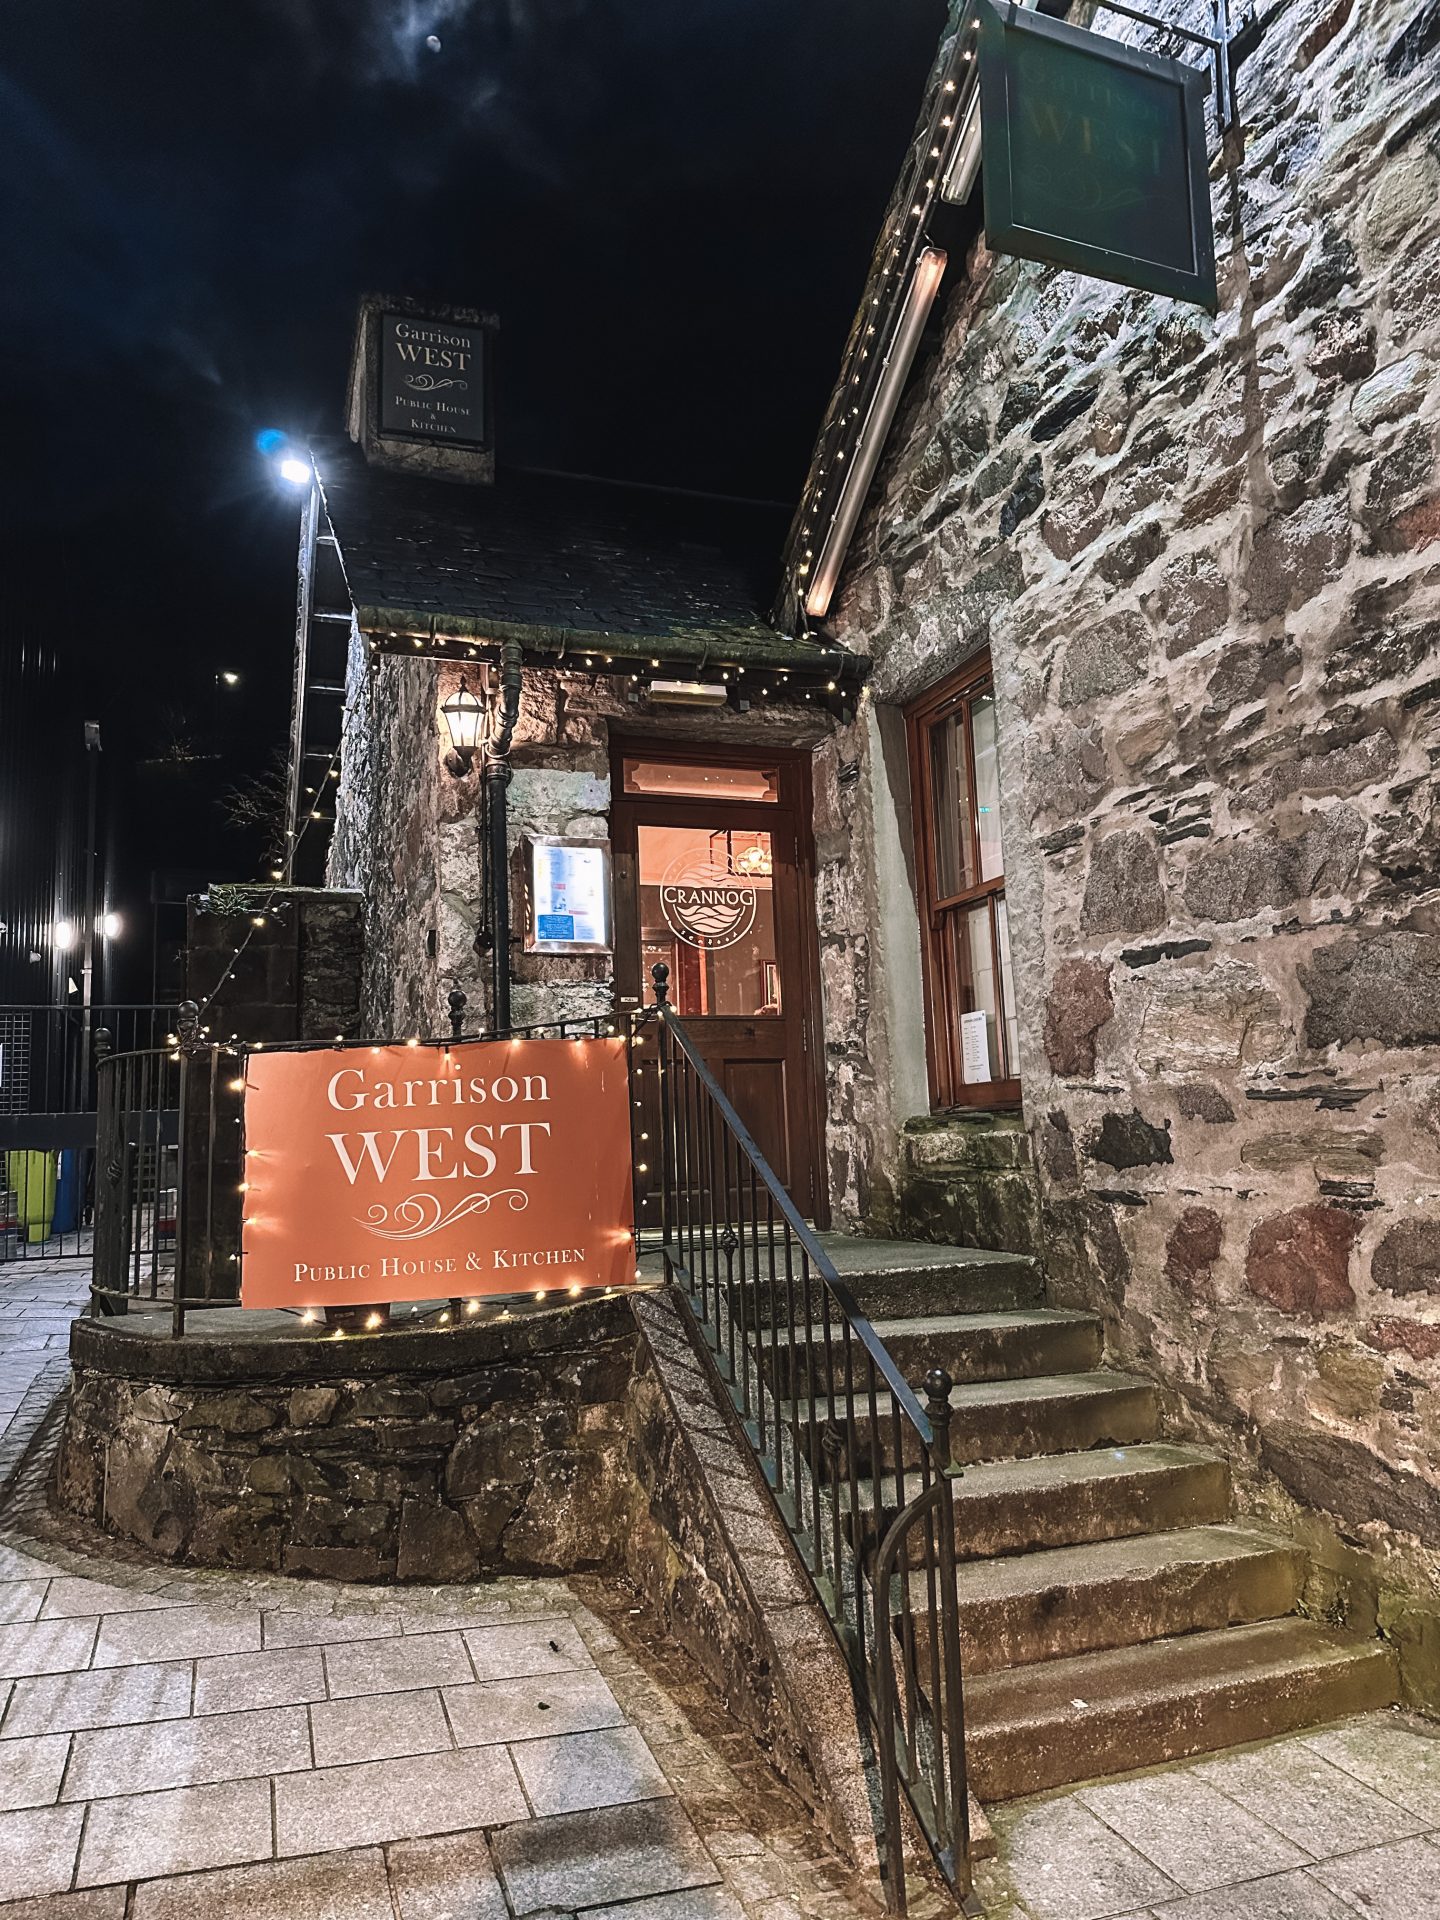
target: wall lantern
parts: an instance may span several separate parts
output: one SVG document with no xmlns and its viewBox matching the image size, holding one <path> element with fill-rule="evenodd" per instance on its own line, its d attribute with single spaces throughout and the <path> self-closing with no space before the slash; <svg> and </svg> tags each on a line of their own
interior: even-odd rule
<svg viewBox="0 0 1440 1920">
<path fill-rule="evenodd" d="M 451 740 L 451 751 L 444 756 L 444 766 L 456 778 L 466 776 L 472 769 L 475 753 L 486 737 L 489 719 L 488 686 L 482 680 L 482 698 L 469 690 L 466 679 L 462 676 L 459 686 L 442 704 L 441 711 Z"/>
</svg>

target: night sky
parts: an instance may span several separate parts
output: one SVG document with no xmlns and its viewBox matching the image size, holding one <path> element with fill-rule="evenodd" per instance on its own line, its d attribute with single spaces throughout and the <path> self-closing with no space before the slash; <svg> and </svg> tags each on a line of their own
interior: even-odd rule
<svg viewBox="0 0 1440 1920">
<path fill-rule="evenodd" d="M 500 460 L 787 500 L 795 496 L 943 20 L 942 0 L 83 0 L 6 0 L 0 24 L 0 300 L 5 311 L 3 529 L 7 596 L 58 624 L 84 701 L 102 716 L 119 817 L 121 891 L 143 898 L 153 866 L 253 870 L 253 845 L 227 825 L 216 795 L 239 773 L 263 766 L 287 724 L 296 508 L 273 493 L 253 441 L 259 429 L 337 430 L 356 295 L 370 289 L 468 301 L 498 312 L 497 409 Z M 243 678 L 217 695 L 217 670 Z"/>
</svg>

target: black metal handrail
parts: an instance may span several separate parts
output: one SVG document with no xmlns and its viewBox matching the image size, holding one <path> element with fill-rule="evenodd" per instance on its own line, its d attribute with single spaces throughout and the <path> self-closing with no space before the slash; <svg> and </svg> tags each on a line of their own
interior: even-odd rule
<svg viewBox="0 0 1440 1920">
<path fill-rule="evenodd" d="M 901 1794 L 905 1796 L 942 1872 L 962 1903 L 972 1897 L 949 1429 L 951 1379 L 939 1368 L 926 1378 L 928 1410 L 916 1396 L 668 1002 L 668 967 L 653 968 L 657 1004 L 633 1015 L 632 1068 L 641 1138 L 658 1129 L 659 1151 L 636 1168 L 651 1177 L 645 1203 L 658 1199 L 665 1271 L 685 1300 L 866 1702 L 881 1781 L 887 1897 L 897 1912 L 906 1904 Z M 647 1028 L 656 1035 L 653 1061 L 638 1055 Z"/>
</svg>

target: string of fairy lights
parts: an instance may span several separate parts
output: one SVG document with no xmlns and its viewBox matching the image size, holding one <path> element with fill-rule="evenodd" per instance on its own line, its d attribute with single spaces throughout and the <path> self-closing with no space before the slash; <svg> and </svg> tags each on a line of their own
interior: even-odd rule
<svg viewBox="0 0 1440 1920">
<path fill-rule="evenodd" d="M 863 433 L 871 396 L 887 364 L 910 276 L 925 242 L 926 227 L 954 158 L 970 89 L 976 82 L 976 22 L 972 13 L 959 24 L 929 91 L 875 251 L 857 315 L 846 342 L 836 387 L 820 433 L 792 532 L 783 594 L 804 626 L 805 583 L 814 566 L 826 525 L 835 513 L 849 462 Z"/>
<path fill-rule="evenodd" d="M 720 684 L 730 687 L 736 700 L 786 698 L 827 701 L 830 697 L 853 698 L 859 687 L 845 677 L 852 657 L 837 643 L 813 642 L 818 658 L 812 667 L 807 660 L 793 665 L 750 663 L 705 650 L 696 661 L 656 652 L 616 652 L 599 643 L 560 646 L 546 664 L 557 669 L 580 670 L 617 677 L 633 688 L 643 689 L 649 673 L 684 667 L 701 675 L 718 672 Z M 434 658 L 483 662 L 492 658 L 494 649 L 484 644 L 434 632 L 387 628 L 383 636 L 371 631 L 365 636 L 372 665 L 384 656 L 407 657 L 407 649 Z"/>
</svg>

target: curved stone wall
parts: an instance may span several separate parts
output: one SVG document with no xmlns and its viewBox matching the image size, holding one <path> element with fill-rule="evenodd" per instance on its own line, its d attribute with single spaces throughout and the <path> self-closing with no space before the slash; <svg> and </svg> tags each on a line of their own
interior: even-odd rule
<svg viewBox="0 0 1440 1920">
<path fill-rule="evenodd" d="M 171 1561 L 375 1581 L 454 1581 L 500 1570 L 571 1570 L 614 1560 L 632 1485 L 626 1450 L 626 1401 L 636 1364 L 638 1336 L 631 1300 L 619 1297 L 517 1311 L 447 1328 L 334 1336 L 287 1315 L 213 1311 L 193 1315 L 184 1339 L 168 1338 L 168 1315 L 77 1321 L 72 1334 L 72 1387 L 51 1496 L 58 1507 Z"/>
</svg>

